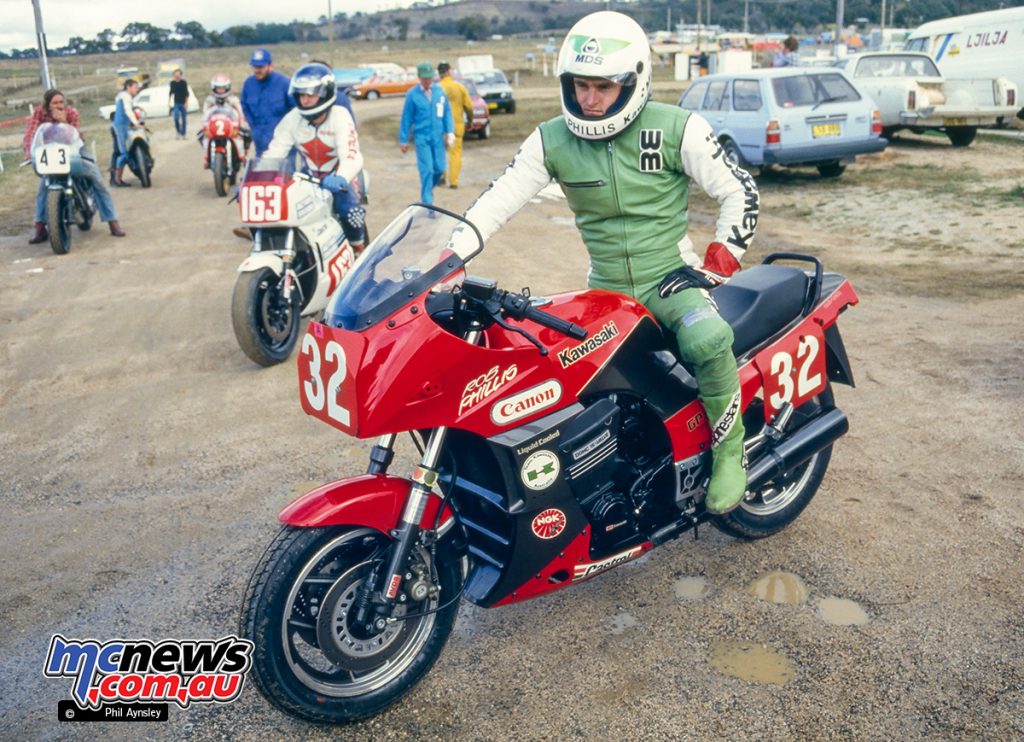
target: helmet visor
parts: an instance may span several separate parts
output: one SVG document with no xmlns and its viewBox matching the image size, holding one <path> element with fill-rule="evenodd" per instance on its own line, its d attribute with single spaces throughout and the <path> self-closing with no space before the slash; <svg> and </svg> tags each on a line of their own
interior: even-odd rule
<svg viewBox="0 0 1024 742">
<path fill-rule="evenodd" d="M 307 75 L 297 75 L 292 80 L 289 89 L 289 95 L 303 94 L 324 97 L 329 94 L 328 89 L 331 79 L 321 74 L 309 74 Z"/>
<path fill-rule="evenodd" d="M 573 115 L 584 120 L 601 120 L 615 115 L 624 107 L 631 97 L 637 83 L 637 74 L 631 71 L 615 75 L 596 77 L 577 75 L 567 72 L 562 74 L 560 79 L 564 104 Z M 615 100 L 604 113 L 597 116 L 589 116 L 584 113 L 576 95 L 575 79 L 595 81 L 600 80 L 611 82 L 621 86 L 619 93 Z"/>
</svg>

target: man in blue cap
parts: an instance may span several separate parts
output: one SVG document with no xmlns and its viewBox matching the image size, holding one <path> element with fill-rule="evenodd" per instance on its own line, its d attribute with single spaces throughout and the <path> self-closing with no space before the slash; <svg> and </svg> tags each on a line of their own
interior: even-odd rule
<svg viewBox="0 0 1024 742">
<path fill-rule="evenodd" d="M 250 126 L 257 157 L 269 146 L 276 126 L 284 116 L 295 104 L 288 94 L 290 78 L 273 69 L 271 53 L 265 49 L 257 49 L 251 55 L 250 64 L 254 73 L 245 80 L 241 93 L 241 103 L 245 117 Z"/>
<path fill-rule="evenodd" d="M 414 136 L 421 187 L 421 203 L 433 204 L 432 194 L 434 186 L 440 183 L 446 170 L 446 145 L 451 147 L 455 139 L 452 112 L 448 101 L 440 85 L 433 82 L 434 68 L 430 62 L 422 62 L 416 67 L 420 83 L 407 92 L 400 125 L 399 140 L 400 151 L 404 154 L 408 151 L 410 128 Z"/>
</svg>

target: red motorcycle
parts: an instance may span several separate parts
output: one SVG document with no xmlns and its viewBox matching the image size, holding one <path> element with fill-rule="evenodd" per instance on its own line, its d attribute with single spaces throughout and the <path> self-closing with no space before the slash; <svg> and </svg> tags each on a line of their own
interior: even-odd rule
<svg viewBox="0 0 1024 742">
<path fill-rule="evenodd" d="M 702 507 L 711 465 L 711 435 L 693 376 L 678 358 L 674 343 L 644 306 L 624 295 L 594 289 L 541 297 L 500 290 L 493 281 L 464 276 L 464 264 L 483 247 L 475 227 L 437 207 L 410 207 L 373 242 L 334 295 L 321 323 L 310 323 L 298 356 L 300 397 L 304 411 L 354 437 L 375 438 L 367 474 L 331 482 L 297 499 L 279 515 L 284 525 L 251 577 L 242 611 L 241 632 L 255 644 L 253 678 L 264 696 L 288 714 L 317 722 L 349 722 L 378 712 L 406 693 L 434 664 L 452 628 L 460 597 L 485 607 L 505 605 L 564 588 L 623 564 L 707 521 L 732 536 L 751 539 L 775 534 L 794 520 L 814 496 L 828 467 L 833 443 L 849 429 L 846 417 L 834 404 L 831 382 L 854 383 L 836 320 L 842 311 L 859 301 L 850 283 L 811 257 L 780 253 L 738 274 L 711 294 L 735 333 L 749 469 L 748 491 L 739 509 L 713 517 Z M 410 431 L 423 457 L 408 477 L 389 474 L 396 435 Z M 803 261 L 811 270 L 778 264 L 779 259 Z"/>
<path fill-rule="evenodd" d="M 203 139 L 206 161 L 212 173 L 217 196 L 225 197 L 230 187 L 234 185 L 243 163 L 245 146 L 241 143 L 239 122 L 228 113 L 229 109 L 213 109 L 204 123 L 203 132 Z"/>
</svg>

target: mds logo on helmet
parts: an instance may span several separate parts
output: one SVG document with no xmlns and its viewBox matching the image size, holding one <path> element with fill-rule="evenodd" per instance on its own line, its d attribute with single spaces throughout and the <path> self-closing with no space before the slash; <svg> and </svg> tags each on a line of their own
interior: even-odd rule
<svg viewBox="0 0 1024 742">
<path fill-rule="evenodd" d="M 576 53 L 574 61 L 578 63 L 600 65 L 604 62 L 603 54 L 610 54 L 628 46 L 628 42 L 615 39 L 600 39 L 596 37 L 583 35 L 573 35 L 571 39 L 571 47 Z"/>
</svg>

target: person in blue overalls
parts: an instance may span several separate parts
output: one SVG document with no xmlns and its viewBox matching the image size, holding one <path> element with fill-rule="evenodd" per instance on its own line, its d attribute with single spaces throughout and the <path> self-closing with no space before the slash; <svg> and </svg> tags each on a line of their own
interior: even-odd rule
<svg viewBox="0 0 1024 742">
<path fill-rule="evenodd" d="M 139 125 L 139 120 L 134 111 L 133 100 L 140 90 L 140 83 L 134 79 L 129 79 L 124 82 L 123 90 L 116 96 L 112 127 L 115 145 L 111 173 L 111 184 L 118 187 L 125 187 L 130 184 L 123 182 L 123 171 L 128 159 L 127 138 L 129 127 Z"/>
<path fill-rule="evenodd" d="M 275 127 L 295 104 L 293 98 L 289 94 L 290 78 L 273 69 L 271 53 L 265 49 L 257 49 L 251 54 L 250 63 L 253 74 L 246 79 L 243 85 L 240 98 L 245 119 L 249 123 L 257 157 L 268 147 L 273 137 Z"/>
<path fill-rule="evenodd" d="M 450 106 L 441 86 L 433 81 L 434 67 L 430 62 L 422 62 L 416 67 L 420 83 L 407 92 L 401 119 L 399 134 L 399 148 L 404 155 L 408 150 L 411 129 L 413 134 L 421 186 L 421 203 L 433 204 L 432 189 L 442 181 L 446 168 L 446 147 L 454 144 L 454 125 Z"/>
</svg>

